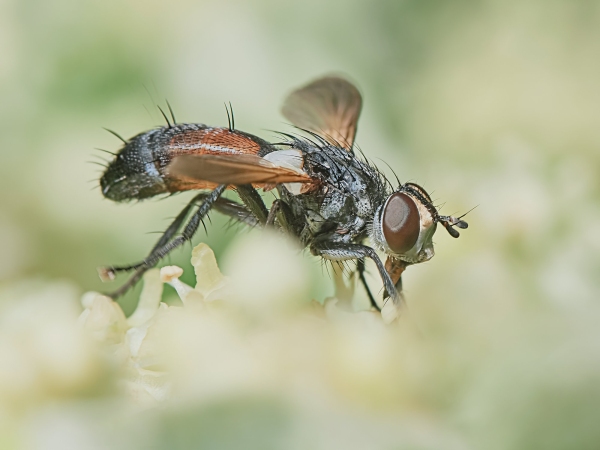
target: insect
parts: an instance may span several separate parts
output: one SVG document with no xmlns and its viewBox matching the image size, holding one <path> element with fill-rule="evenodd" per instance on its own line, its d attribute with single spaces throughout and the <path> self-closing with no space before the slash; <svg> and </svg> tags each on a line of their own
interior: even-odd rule
<svg viewBox="0 0 600 450">
<path fill-rule="evenodd" d="M 363 99 L 355 86 L 343 78 L 328 75 L 293 91 L 284 101 L 282 113 L 302 134 L 281 134 L 283 142 L 270 143 L 258 137 L 235 129 L 232 113 L 227 128 L 213 127 L 201 124 L 178 124 L 165 118 L 168 125 L 139 134 L 127 141 L 109 165 L 100 180 L 102 194 L 112 201 L 123 202 L 190 190 L 200 190 L 169 226 L 145 259 L 135 264 L 99 268 L 102 280 L 113 280 L 118 272 L 134 271 L 128 282 L 110 295 L 115 299 L 136 283 L 144 273 L 171 251 L 192 238 L 209 211 L 215 210 L 240 222 L 253 226 L 276 227 L 296 237 L 313 254 L 332 261 L 355 261 L 357 273 L 373 307 L 380 311 L 380 305 L 371 292 L 364 276 L 366 258 L 372 259 L 385 286 L 384 300 L 389 299 L 399 306 L 402 301 L 402 273 L 407 266 L 429 260 L 434 254 L 432 238 L 439 223 L 455 238 L 468 224 L 460 217 L 440 216 L 426 191 L 415 183 L 392 185 L 380 171 L 362 155 L 357 157 L 354 142 Z M 269 210 L 258 192 L 276 189 L 278 195 Z M 229 200 L 221 195 L 228 189 L 236 190 L 240 201 Z M 375 250 L 383 252 L 387 257 L 385 264 Z"/>
</svg>

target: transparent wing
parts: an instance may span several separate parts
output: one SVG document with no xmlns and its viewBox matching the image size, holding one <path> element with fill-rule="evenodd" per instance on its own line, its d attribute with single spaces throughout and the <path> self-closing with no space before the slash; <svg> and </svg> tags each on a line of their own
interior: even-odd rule
<svg viewBox="0 0 600 450">
<path fill-rule="evenodd" d="M 282 107 L 283 116 L 296 126 L 316 133 L 332 144 L 351 151 L 354 141 L 362 105 L 362 98 L 357 88 L 345 79 L 333 76 L 329 76 L 314 81 L 307 85 L 292 92 L 285 100 Z"/>
</svg>

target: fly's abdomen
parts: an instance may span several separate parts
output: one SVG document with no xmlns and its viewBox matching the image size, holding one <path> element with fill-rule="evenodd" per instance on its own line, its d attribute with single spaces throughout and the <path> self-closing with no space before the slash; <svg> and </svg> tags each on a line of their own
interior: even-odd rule
<svg viewBox="0 0 600 450">
<path fill-rule="evenodd" d="M 104 196 L 114 201 L 124 201 L 148 198 L 163 193 L 168 192 L 163 178 L 156 165 L 152 147 L 156 145 L 155 141 L 160 138 L 161 130 L 157 129 L 137 135 L 126 143 L 107 168 L 100 180 L 101 189 Z"/>
<path fill-rule="evenodd" d="M 180 124 L 170 127 L 165 127 L 149 131 L 138 135 L 129 140 L 109 165 L 100 180 L 101 189 L 104 196 L 114 201 L 123 201 L 144 199 L 161 194 L 193 189 L 212 189 L 215 183 L 192 181 L 166 175 L 165 169 L 174 157 L 186 154 L 215 154 L 220 155 L 243 154 L 253 154 L 262 156 L 274 150 L 270 144 L 255 136 L 228 128 L 210 127 L 200 124 Z"/>
</svg>

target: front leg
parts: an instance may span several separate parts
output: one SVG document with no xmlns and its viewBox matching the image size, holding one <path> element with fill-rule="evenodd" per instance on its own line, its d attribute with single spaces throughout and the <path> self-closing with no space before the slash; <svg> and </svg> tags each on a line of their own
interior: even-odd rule
<svg viewBox="0 0 600 450">
<path fill-rule="evenodd" d="M 316 242 L 311 245 L 311 253 L 334 261 L 340 261 L 354 259 L 368 258 L 372 259 L 375 263 L 382 279 L 386 292 L 390 294 L 390 297 L 396 309 L 402 304 L 402 298 L 400 294 L 397 290 L 389 274 L 386 270 L 384 265 L 374 249 L 365 245 L 358 244 L 330 242 L 325 240 Z"/>
</svg>

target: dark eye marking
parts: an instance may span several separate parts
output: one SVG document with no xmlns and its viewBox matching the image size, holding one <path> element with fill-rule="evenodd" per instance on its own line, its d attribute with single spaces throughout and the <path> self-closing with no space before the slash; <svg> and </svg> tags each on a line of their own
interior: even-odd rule
<svg viewBox="0 0 600 450">
<path fill-rule="evenodd" d="M 409 196 L 403 193 L 395 193 L 387 200 L 382 217 L 382 223 L 383 233 L 387 244 L 392 251 L 399 254 L 405 253 L 415 245 L 419 236 L 420 226 L 420 217 L 419 212 L 415 203 Z"/>
</svg>

